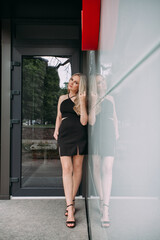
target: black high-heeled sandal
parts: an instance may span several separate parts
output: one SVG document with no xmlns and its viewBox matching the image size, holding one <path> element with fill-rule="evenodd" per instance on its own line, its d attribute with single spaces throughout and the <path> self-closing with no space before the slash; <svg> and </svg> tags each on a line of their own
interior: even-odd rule
<svg viewBox="0 0 160 240">
<path fill-rule="evenodd" d="M 101 221 L 101 227 L 106 228 L 110 227 L 110 221 Z M 103 207 L 108 207 L 109 209 L 109 205 L 105 204 L 103 204 Z M 109 216 L 109 215 L 108 214 L 108 216 Z"/>
<path fill-rule="evenodd" d="M 76 221 L 66 221 L 66 226 L 69 228 L 74 228 L 76 225 Z M 69 204 L 67 207 L 67 208 L 71 206 L 74 206 L 74 204 Z M 68 226 L 67 224 L 74 224 L 72 226 Z"/>
<path fill-rule="evenodd" d="M 67 208 L 64 215 L 67 216 L 68 216 L 68 211 Z M 73 201 L 73 206 L 75 206 L 75 198 Z M 74 209 L 74 215 L 75 213 L 75 207 Z"/>
</svg>

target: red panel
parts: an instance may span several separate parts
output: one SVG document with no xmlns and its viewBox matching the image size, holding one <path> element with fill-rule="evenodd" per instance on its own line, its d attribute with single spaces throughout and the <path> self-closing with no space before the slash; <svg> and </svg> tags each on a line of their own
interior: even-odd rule
<svg viewBox="0 0 160 240">
<path fill-rule="evenodd" d="M 100 15 L 100 6 L 101 0 L 82 0 L 82 10 L 81 14 L 82 32 L 82 50 L 97 50 L 98 46 L 99 33 Z"/>
</svg>

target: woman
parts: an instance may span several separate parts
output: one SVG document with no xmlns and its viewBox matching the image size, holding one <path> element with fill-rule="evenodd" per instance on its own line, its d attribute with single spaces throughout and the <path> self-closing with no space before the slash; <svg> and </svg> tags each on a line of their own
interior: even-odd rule
<svg viewBox="0 0 160 240">
<path fill-rule="evenodd" d="M 84 155 L 87 154 L 87 120 L 88 120 L 86 104 L 86 78 L 83 74 L 77 73 L 70 78 L 68 85 L 68 94 L 60 96 L 58 103 L 57 115 L 54 136 L 57 141 L 58 139 L 59 148 L 59 152 L 62 166 L 63 178 L 63 183 L 66 201 L 67 207 L 65 215 L 67 216 L 66 227 L 72 228 L 76 226 L 74 215 L 75 211 L 74 204 L 74 200 L 79 187 L 81 181 L 82 171 L 82 167 Z"/>
<path fill-rule="evenodd" d="M 92 150 L 93 170 L 93 174 L 96 187 L 98 193 L 100 197 L 101 202 L 100 206 L 102 215 L 101 222 L 102 227 L 110 227 L 109 212 L 109 205 L 112 183 L 112 171 L 114 159 L 115 151 L 115 147 L 116 139 L 119 139 L 118 122 L 115 107 L 114 99 L 111 95 L 107 95 L 107 86 L 106 81 L 102 75 L 97 75 L 95 80 L 96 82 L 96 91 L 94 88 L 94 95 L 92 92 L 92 105 L 89 117 L 89 121 L 92 126 Z"/>
</svg>

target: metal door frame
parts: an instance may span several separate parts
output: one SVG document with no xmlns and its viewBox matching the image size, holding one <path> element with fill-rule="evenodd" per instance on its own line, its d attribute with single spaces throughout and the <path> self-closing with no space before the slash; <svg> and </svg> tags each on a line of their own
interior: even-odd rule
<svg viewBox="0 0 160 240">
<path fill-rule="evenodd" d="M 79 72 L 79 48 L 69 48 L 71 47 L 66 48 L 44 47 L 35 47 L 35 44 L 34 47 L 13 47 L 12 58 L 13 65 L 12 70 L 12 91 L 15 91 L 15 93 L 20 93 L 19 95 L 13 95 L 11 102 L 11 116 L 13 120 L 11 131 L 11 180 L 12 184 L 11 193 L 12 196 L 63 196 L 64 194 L 63 189 L 45 188 L 22 188 L 21 185 L 21 129 L 21 88 L 22 60 L 22 56 L 72 56 L 72 73 Z"/>
<path fill-rule="evenodd" d="M 1 24 L 0 28 L 1 32 L 0 36 L 1 38 L 1 72 L 1 102 L 1 130 L 0 135 L 1 133 L 0 146 L 0 199 L 9 199 L 10 197 L 9 187 L 10 185 L 10 79 L 11 75 L 10 71 L 11 51 L 11 32 L 10 28 L 11 28 L 10 20 L 8 19 L 3 19 L 0 23 Z"/>
</svg>

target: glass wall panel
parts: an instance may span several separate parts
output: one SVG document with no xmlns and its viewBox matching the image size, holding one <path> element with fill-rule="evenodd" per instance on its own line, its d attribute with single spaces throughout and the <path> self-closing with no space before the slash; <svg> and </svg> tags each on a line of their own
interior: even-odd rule
<svg viewBox="0 0 160 240">
<path fill-rule="evenodd" d="M 123 240 L 137 240 L 142 239 L 147 240 L 151 239 L 158 240 L 160 235 L 159 225 L 160 217 L 160 184 L 159 180 L 160 164 L 160 150 L 159 146 L 160 138 L 160 109 L 159 105 L 160 101 L 160 96 L 159 92 L 160 86 L 160 30 L 159 26 L 160 18 L 160 1 L 153 0 L 131 1 L 123 0 L 119 1 L 101 0 L 101 18 L 99 48 L 98 52 L 92 51 L 88 52 L 89 98 L 89 138 L 88 185 L 87 201 L 88 205 L 90 235 L 92 240 L 102 239 Z"/>
<path fill-rule="evenodd" d="M 67 92 L 67 83 L 71 75 L 71 57 L 51 56 L 23 56 L 22 83 L 22 153 L 21 176 L 21 184 L 23 188 L 38 188 L 36 187 L 45 188 L 49 187 L 58 188 L 63 188 L 62 183 L 62 179 L 61 168 L 57 146 L 57 142 L 53 137 L 57 111 L 57 104 L 59 96 Z"/>
</svg>

